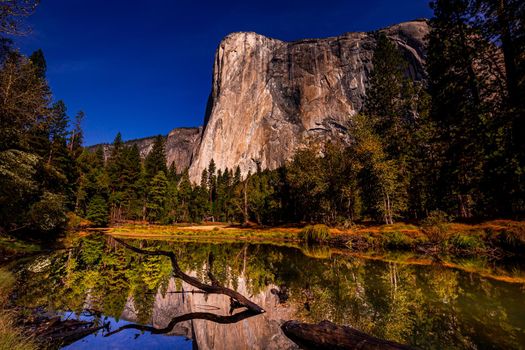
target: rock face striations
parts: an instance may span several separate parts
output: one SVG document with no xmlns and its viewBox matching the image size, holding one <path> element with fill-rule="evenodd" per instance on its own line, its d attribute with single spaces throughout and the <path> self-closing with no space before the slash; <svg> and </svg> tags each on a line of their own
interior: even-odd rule
<svg viewBox="0 0 525 350">
<path fill-rule="evenodd" d="M 349 119 L 363 107 L 375 43 L 374 33 L 348 33 L 341 36 L 322 39 L 308 39 L 288 43 L 249 32 L 229 34 L 220 44 L 216 52 L 211 93 L 202 138 L 196 149 L 190 169 L 191 181 L 198 182 L 203 171 L 213 158 L 219 170 L 239 166 L 243 175 L 255 170 L 258 162 L 263 169 L 277 167 L 293 156 L 294 152 L 311 138 L 324 140 L 336 138 L 347 140 L 349 134 L 347 128 Z M 427 22 L 423 20 L 402 23 L 380 30 L 395 42 L 410 64 L 406 74 L 418 80 L 424 79 L 425 37 L 429 30 Z"/>
<path fill-rule="evenodd" d="M 255 171 L 258 162 L 263 169 L 275 169 L 293 156 L 294 152 L 311 140 L 322 140 L 339 139 L 347 143 L 351 136 L 349 122 L 354 114 L 360 111 L 364 104 L 367 86 L 372 66 L 372 59 L 376 38 L 375 33 L 356 32 L 323 39 L 307 39 L 294 42 L 285 42 L 249 32 L 231 33 L 222 40 L 217 49 L 214 61 L 212 87 L 203 128 L 193 128 L 175 129 L 167 136 L 166 149 L 168 164 L 174 161 L 179 172 L 189 167 L 190 180 L 199 183 L 202 172 L 213 158 L 218 169 L 234 169 L 239 165 L 242 175 Z M 425 37 L 430 30 L 426 20 L 416 20 L 398 24 L 381 30 L 395 43 L 409 63 L 406 74 L 417 80 L 424 80 Z M 138 144 L 143 156 L 150 151 L 153 139 L 147 138 L 129 142 Z"/>
</svg>

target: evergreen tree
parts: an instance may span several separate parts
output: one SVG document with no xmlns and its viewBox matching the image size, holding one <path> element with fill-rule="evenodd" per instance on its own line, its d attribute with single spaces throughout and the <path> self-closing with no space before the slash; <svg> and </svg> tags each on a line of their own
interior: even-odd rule
<svg viewBox="0 0 525 350">
<path fill-rule="evenodd" d="M 86 214 L 86 218 L 91 221 L 98 227 L 103 227 L 107 225 L 108 221 L 108 208 L 107 203 L 104 197 L 97 194 L 90 200 L 87 209 Z"/>
<path fill-rule="evenodd" d="M 439 141 L 444 152 L 438 187 L 441 191 L 435 195 L 439 198 L 443 198 L 442 206 L 464 218 L 472 216 L 476 205 L 480 205 L 482 198 L 479 190 L 482 179 L 486 150 L 482 147 L 488 143 L 484 137 L 487 133 L 486 124 L 486 98 L 482 98 L 486 73 L 481 71 L 482 66 L 478 65 L 487 44 L 481 38 L 477 32 L 465 20 L 468 15 L 468 0 L 441 0 L 430 3 L 435 12 L 431 22 L 432 30 L 429 37 L 428 62 L 429 83 L 432 100 L 432 116 L 436 123 L 440 137 Z"/>
<path fill-rule="evenodd" d="M 109 192 L 110 218 L 111 222 L 122 220 L 123 216 L 123 206 L 125 206 L 125 189 L 128 184 L 126 184 L 123 177 L 126 159 L 125 158 L 125 148 L 120 131 L 116 136 L 113 142 L 110 156 L 109 156 L 106 167 L 109 180 L 110 194 Z"/>
<path fill-rule="evenodd" d="M 32 53 L 29 57 L 29 58 L 31 62 L 35 67 L 35 74 L 40 78 L 45 79 L 46 75 L 47 66 L 43 51 L 39 48 L 38 50 Z"/>
<path fill-rule="evenodd" d="M 151 150 L 146 157 L 144 163 L 145 171 L 147 179 L 152 179 L 160 170 L 165 174 L 169 173 L 168 172 L 165 151 L 165 139 L 159 134 L 155 139 Z"/>
<path fill-rule="evenodd" d="M 188 222 L 190 219 L 190 208 L 192 197 L 192 188 L 187 168 L 181 175 L 177 188 L 177 204 L 176 215 L 177 221 L 184 222 Z"/>
<path fill-rule="evenodd" d="M 148 214 L 148 218 L 153 221 L 158 221 L 163 219 L 164 211 L 167 199 L 168 193 L 168 179 L 163 171 L 159 171 L 153 178 L 149 186 L 148 200 L 147 205 Z"/>
</svg>

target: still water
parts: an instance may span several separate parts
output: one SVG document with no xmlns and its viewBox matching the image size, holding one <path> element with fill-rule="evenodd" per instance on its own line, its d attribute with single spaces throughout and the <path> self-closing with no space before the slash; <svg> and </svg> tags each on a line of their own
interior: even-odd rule
<svg viewBox="0 0 525 350">
<path fill-rule="evenodd" d="M 150 256 L 132 252 L 108 236 L 96 234 L 76 240 L 71 249 L 57 251 L 20 266 L 18 272 L 21 283 L 18 290 L 17 304 L 27 307 L 41 307 L 61 314 L 66 318 L 88 319 L 108 326 L 66 347 L 72 349 L 290 349 L 298 348 L 280 331 L 280 324 L 291 319 L 317 323 L 325 319 L 340 324 L 350 325 L 369 334 L 427 349 L 525 349 L 525 288 L 522 269 L 516 265 L 486 269 L 479 261 L 463 262 L 454 268 L 402 258 L 386 261 L 318 247 L 288 247 L 260 244 L 243 244 L 184 243 L 167 241 L 127 240 L 129 244 L 146 249 L 160 249 L 174 252 L 183 271 L 210 284 L 209 271 L 220 284 L 236 290 L 265 309 L 265 313 L 228 324 L 220 324 L 206 319 L 193 319 L 169 325 L 174 317 L 192 313 L 211 313 L 230 316 L 230 299 L 223 295 L 205 294 L 172 275 L 172 268 L 168 257 Z M 159 331 L 137 329 L 146 324 Z M 498 279 L 498 271 L 506 275 Z M 131 328 L 119 330 L 126 325 Z"/>
</svg>

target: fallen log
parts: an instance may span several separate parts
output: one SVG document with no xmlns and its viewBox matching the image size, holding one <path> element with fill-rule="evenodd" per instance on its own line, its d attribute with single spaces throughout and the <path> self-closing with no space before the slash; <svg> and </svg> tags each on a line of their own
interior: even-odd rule
<svg viewBox="0 0 525 350">
<path fill-rule="evenodd" d="M 344 350 L 356 349 L 365 350 L 412 350 L 416 348 L 394 342 L 374 337 L 348 326 L 340 326 L 328 321 L 323 321 L 318 324 L 311 324 L 303 323 L 293 320 L 284 323 L 281 327 L 285 335 L 302 348 L 307 350 L 311 349 Z"/>
</svg>

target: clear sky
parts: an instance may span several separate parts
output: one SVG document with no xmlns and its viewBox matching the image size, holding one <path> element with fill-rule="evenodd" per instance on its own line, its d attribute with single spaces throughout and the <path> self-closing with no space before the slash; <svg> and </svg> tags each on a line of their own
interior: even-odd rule
<svg viewBox="0 0 525 350">
<path fill-rule="evenodd" d="M 26 55 L 39 48 L 44 50 L 48 66 L 47 76 L 56 99 L 64 99 L 72 116 L 81 108 L 86 114 L 84 128 L 86 145 L 102 142 L 111 142 L 118 131 L 122 132 L 124 140 L 167 133 L 174 127 L 201 125 L 211 84 L 212 66 L 215 50 L 220 40 L 232 31 L 252 31 L 283 40 L 332 36 L 351 31 L 369 31 L 407 20 L 432 16 L 426 0 L 393 1 L 389 0 L 298 0 L 232 1 L 224 0 L 210 1 L 188 0 L 43 0 L 36 12 L 28 21 L 34 31 L 29 36 L 17 39 L 17 44 Z"/>
</svg>

